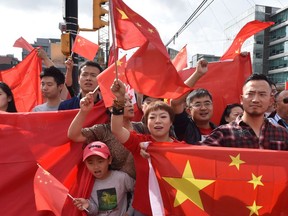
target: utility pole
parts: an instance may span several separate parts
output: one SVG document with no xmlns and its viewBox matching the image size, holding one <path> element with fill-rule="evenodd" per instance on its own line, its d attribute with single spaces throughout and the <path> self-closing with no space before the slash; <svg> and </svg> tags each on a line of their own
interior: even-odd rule
<svg viewBox="0 0 288 216">
<path fill-rule="evenodd" d="M 63 0 L 63 4 L 65 8 L 63 8 L 64 15 L 63 16 L 64 21 L 65 19 L 66 28 L 66 32 L 70 32 L 70 51 L 72 47 L 76 37 L 78 29 L 78 0 Z M 78 56 L 75 52 L 73 55 L 73 61 L 74 63 L 72 77 L 73 82 L 72 86 L 76 94 L 79 92 L 78 77 Z"/>
</svg>

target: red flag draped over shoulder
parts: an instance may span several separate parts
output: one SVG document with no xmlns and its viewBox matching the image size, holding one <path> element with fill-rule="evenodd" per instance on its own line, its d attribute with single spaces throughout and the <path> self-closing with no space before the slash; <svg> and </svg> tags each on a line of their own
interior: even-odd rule
<svg viewBox="0 0 288 216">
<path fill-rule="evenodd" d="M 42 95 L 40 87 L 40 75 L 42 68 L 41 59 L 37 55 L 36 49 L 34 49 L 24 60 L 14 67 L 8 70 L 0 71 L 0 80 L 6 83 L 11 89 L 13 93 L 15 102 L 16 103 L 16 107 L 19 112 L 26 112 L 30 111 L 37 105 L 42 103 Z"/>
<path fill-rule="evenodd" d="M 251 36 L 265 29 L 274 24 L 274 22 L 263 22 L 256 20 L 248 23 L 242 28 L 236 36 L 232 44 L 231 45 L 221 58 L 220 60 L 223 60 L 232 59 L 238 54 L 240 54 L 240 52 L 242 45 L 245 41 L 247 39 Z"/>
<path fill-rule="evenodd" d="M 200 146 L 194 146 L 177 143 L 155 143 L 149 146 L 148 151 L 150 154 L 153 167 L 156 174 L 160 189 L 165 211 L 165 215 L 189 215 L 206 216 L 211 215 L 216 216 L 231 215 L 235 216 L 252 215 L 270 215 L 274 216 L 283 215 L 288 215 L 288 210 L 286 202 L 288 198 L 288 152 L 274 151 L 254 149 L 228 148 Z"/>
<path fill-rule="evenodd" d="M 120 0 L 113 0 L 113 14 L 115 26 L 117 43 L 117 47 L 120 47 L 124 49 L 132 48 L 137 46 L 140 47 L 131 57 L 127 62 L 126 71 L 126 76 L 129 83 L 137 92 L 157 98 L 176 98 L 180 96 L 185 92 L 190 90 L 184 83 L 179 76 L 169 57 L 168 53 L 155 27 L 153 26 L 142 17 L 131 9 Z"/>
<path fill-rule="evenodd" d="M 0 209 L 0 215 L 24 215 L 35 216 L 41 214 L 37 212 L 34 198 L 33 185 L 34 178 L 37 168 L 37 163 L 39 163 L 49 171 L 57 179 L 69 189 L 69 193 L 74 197 L 89 197 L 89 189 L 91 189 L 91 175 L 88 174 L 82 161 L 82 144 L 69 142 L 67 135 L 67 130 L 72 120 L 79 110 L 68 110 L 70 111 L 25 113 L 1 113 L 0 124 L 0 142 L 2 146 L 0 153 L 0 173 L 2 173 L 0 180 L 0 192 L 1 190 L 0 202 L 2 206 Z M 97 123 L 103 123 L 107 121 L 106 109 L 103 102 L 97 103 L 87 118 L 84 126 L 90 126 Z M 81 215 L 81 212 L 74 207 L 70 199 L 67 199 L 67 208 L 63 207 L 68 213 L 62 215 Z M 41 215 L 53 215 L 48 212 L 42 212 Z"/>
<path fill-rule="evenodd" d="M 233 61 L 213 62 L 209 63 L 208 68 L 208 72 L 195 84 L 194 88 L 203 88 L 208 90 L 212 94 L 213 100 L 213 114 L 212 121 L 216 124 L 220 123 L 220 119 L 226 105 L 232 103 L 240 103 L 240 96 L 242 93 L 242 87 L 245 81 L 252 73 L 252 68 L 251 64 L 250 55 L 242 56 L 238 54 Z M 184 81 L 195 71 L 195 68 L 185 70 L 178 72 Z"/>
</svg>

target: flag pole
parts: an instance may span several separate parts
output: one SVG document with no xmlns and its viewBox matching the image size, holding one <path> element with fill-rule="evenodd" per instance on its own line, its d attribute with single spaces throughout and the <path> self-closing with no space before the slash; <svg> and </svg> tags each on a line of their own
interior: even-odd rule
<svg viewBox="0 0 288 216">
<path fill-rule="evenodd" d="M 118 82 L 118 72 L 117 59 L 118 61 L 115 48 L 117 45 L 116 46 L 115 31 L 115 25 L 113 11 L 113 5 L 112 0 L 109 0 L 109 4 L 110 18 L 112 34 L 112 50 L 114 50 L 113 55 L 114 53 L 114 60 L 115 60 L 114 62 L 116 71 L 115 72 L 115 78 Z"/>
<path fill-rule="evenodd" d="M 74 202 L 75 198 L 73 196 L 68 193 L 67 196 L 68 194 L 68 198 L 69 196 Z M 82 206 L 83 209 L 88 213 L 89 213 L 88 209 Z"/>
</svg>

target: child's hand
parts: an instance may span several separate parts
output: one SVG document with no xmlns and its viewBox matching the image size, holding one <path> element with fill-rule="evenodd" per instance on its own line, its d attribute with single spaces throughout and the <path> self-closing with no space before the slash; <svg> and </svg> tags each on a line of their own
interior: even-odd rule
<svg viewBox="0 0 288 216">
<path fill-rule="evenodd" d="M 89 205 L 89 201 L 87 199 L 81 198 L 76 198 L 73 200 L 73 204 L 80 210 L 83 211 L 84 209 L 88 209 Z"/>
</svg>

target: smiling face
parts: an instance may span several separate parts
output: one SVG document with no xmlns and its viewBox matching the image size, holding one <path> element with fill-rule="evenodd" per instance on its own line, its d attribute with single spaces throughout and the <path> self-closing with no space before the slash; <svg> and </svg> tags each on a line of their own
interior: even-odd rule
<svg viewBox="0 0 288 216">
<path fill-rule="evenodd" d="M 210 119 L 212 118 L 213 112 L 213 104 L 211 99 L 208 95 L 206 96 L 200 97 L 196 97 L 190 102 L 188 112 L 196 124 L 202 124 L 209 123 Z"/>
<path fill-rule="evenodd" d="M 112 161 L 112 157 L 111 156 L 106 159 L 101 157 L 102 156 L 94 155 L 90 155 L 85 161 L 85 163 L 88 169 L 93 176 L 98 179 L 105 179 L 109 174 L 109 165 L 110 165 Z"/>
<path fill-rule="evenodd" d="M 263 116 L 264 114 L 267 110 L 269 106 L 273 103 L 273 99 L 271 95 L 271 88 L 267 82 L 263 80 L 251 80 L 244 85 L 243 90 L 243 95 L 241 95 L 241 102 L 243 106 L 244 112 L 251 116 Z"/>
<path fill-rule="evenodd" d="M 169 131 L 172 124 L 169 113 L 168 112 L 164 110 L 158 109 L 159 110 L 151 111 L 148 115 L 147 122 L 147 126 L 153 138 L 157 141 L 161 141 L 165 140 L 169 138 Z"/>
</svg>

